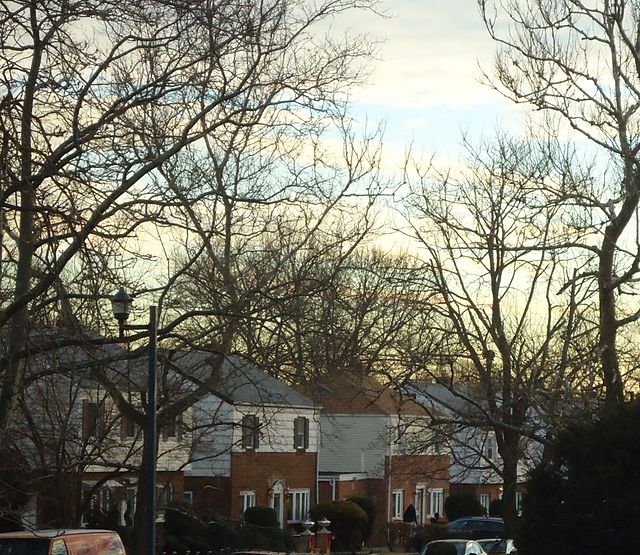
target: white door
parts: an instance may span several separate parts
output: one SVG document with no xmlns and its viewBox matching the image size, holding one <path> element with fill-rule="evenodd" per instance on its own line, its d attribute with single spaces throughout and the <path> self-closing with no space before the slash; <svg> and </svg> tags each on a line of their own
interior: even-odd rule
<svg viewBox="0 0 640 555">
<path fill-rule="evenodd" d="M 425 521 L 424 516 L 424 508 L 425 490 L 425 486 L 417 486 L 416 490 L 415 499 L 416 516 L 418 525 L 423 525 Z"/>
<path fill-rule="evenodd" d="M 282 529 L 284 526 L 284 505 L 283 501 L 284 497 L 284 488 L 281 482 L 279 482 L 274 485 L 272 494 L 271 507 L 275 510 L 277 517 L 279 525 Z"/>
</svg>

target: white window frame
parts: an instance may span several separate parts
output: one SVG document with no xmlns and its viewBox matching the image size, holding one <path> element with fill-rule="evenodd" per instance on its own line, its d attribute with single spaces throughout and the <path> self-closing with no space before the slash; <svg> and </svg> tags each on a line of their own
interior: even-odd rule
<svg viewBox="0 0 640 555">
<path fill-rule="evenodd" d="M 309 442 L 308 434 L 309 428 L 309 419 L 306 417 L 296 417 L 294 421 L 294 441 L 295 449 L 299 450 L 306 449 Z"/>
<path fill-rule="evenodd" d="M 397 490 L 393 490 L 391 499 L 392 505 L 391 504 L 392 514 L 392 520 L 402 520 L 403 516 L 404 506 L 404 490 L 399 489 Z"/>
<path fill-rule="evenodd" d="M 434 517 L 436 512 L 441 516 L 444 514 L 444 488 L 428 488 L 428 511 L 429 509 L 428 517 Z"/>
<path fill-rule="evenodd" d="M 491 500 L 491 494 L 489 493 L 480 493 L 479 497 L 479 501 L 482 506 L 485 510 L 486 511 L 486 515 L 489 515 L 489 511 Z"/>
<path fill-rule="evenodd" d="M 251 490 L 244 490 L 240 491 L 241 507 L 241 515 L 243 518 L 245 511 L 249 508 L 256 506 L 256 492 Z"/>
<path fill-rule="evenodd" d="M 416 514 L 417 524 L 420 526 L 425 523 L 425 501 L 427 498 L 425 485 L 417 485 L 416 488 L 415 501 L 414 505 L 416 510 Z"/>
<path fill-rule="evenodd" d="M 193 491 L 189 490 L 184 490 L 182 494 L 183 498 L 183 501 L 189 505 L 189 506 L 193 506 L 193 498 L 194 494 Z"/>
<path fill-rule="evenodd" d="M 523 508 L 523 503 L 524 495 L 522 491 L 516 491 L 515 497 L 516 511 L 518 516 L 522 516 Z"/>
<path fill-rule="evenodd" d="M 488 432 L 485 441 L 485 446 L 484 453 L 485 457 L 488 461 L 495 462 L 497 459 L 497 442 L 495 436 L 492 432 Z"/>
<path fill-rule="evenodd" d="M 310 489 L 290 489 L 288 499 L 289 503 L 287 523 L 303 522 L 307 518 L 310 507 Z"/>
</svg>

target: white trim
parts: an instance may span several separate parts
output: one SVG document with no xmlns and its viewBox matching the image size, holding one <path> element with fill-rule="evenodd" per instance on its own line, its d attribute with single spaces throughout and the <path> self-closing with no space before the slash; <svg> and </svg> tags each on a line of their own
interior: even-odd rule
<svg viewBox="0 0 640 555">
<path fill-rule="evenodd" d="M 288 510 L 287 523 L 295 523 L 304 521 L 308 516 L 310 505 L 310 489 L 306 488 L 302 488 L 298 489 L 289 489 L 288 492 Z"/>
<path fill-rule="evenodd" d="M 391 491 L 391 516 L 392 520 L 402 520 L 403 516 L 404 506 L 404 490 L 400 489 L 396 489 Z"/>
<path fill-rule="evenodd" d="M 428 517 L 434 517 L 436 512 L 438 513 L 441 518 L 444 512 L 444 488 L 430 488 L 427 490 L 428 494 Z"/>
<path fill-rule="evenodd" d="M 415 501 L 414 505 L 416 510 L 417 525 L 420 526 L 424 524 L 426 520 L 425 507 L 428 497 L 425 484 L 417 484 L 416 487 L 415 497 Z"/>
<path fill-rule="evenodd" d="M 243 517 L 245 511 L 249 508 L 256 506 L 256 492 L 251 490 L 243 490 L 239 492 L 241 503 L 241 517 Z"/>
</svg>

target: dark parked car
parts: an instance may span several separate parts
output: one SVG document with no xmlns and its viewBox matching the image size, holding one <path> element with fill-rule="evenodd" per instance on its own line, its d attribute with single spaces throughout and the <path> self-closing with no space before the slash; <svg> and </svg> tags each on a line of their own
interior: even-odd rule
<svg viewBox="0 0 640 555">
<path fill-rule="evenodd" d="M 458 539 L 446 539 L 444 540 L 435 540 L 430 542 L 420 551 L 419 555 L 487 555 L 478 542 L 472 540 Z"/>
<path fill-rule="evenodd" d="M 464 517 L 448 523 L 448 535 L 452 538 L 467 538 L 472 539 L 495 538 L 501 538 L 505 537 L 505 533 L 504 522 L 502 518 L 488 517 Z"/>
</svg>

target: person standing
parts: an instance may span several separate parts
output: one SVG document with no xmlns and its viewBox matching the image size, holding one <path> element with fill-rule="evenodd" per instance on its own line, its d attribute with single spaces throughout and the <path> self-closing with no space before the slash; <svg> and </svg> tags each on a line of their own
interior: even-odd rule
<svg viewBox="0 0 640 555">
<path fill-rule="evenodd" d="M 417 517 L 416 510 L 413 504 L 409 504 L 404 513 L 403 518 L 403 522 L 412 524 L 413 526 L 417 526 Z"/>
</svg>

